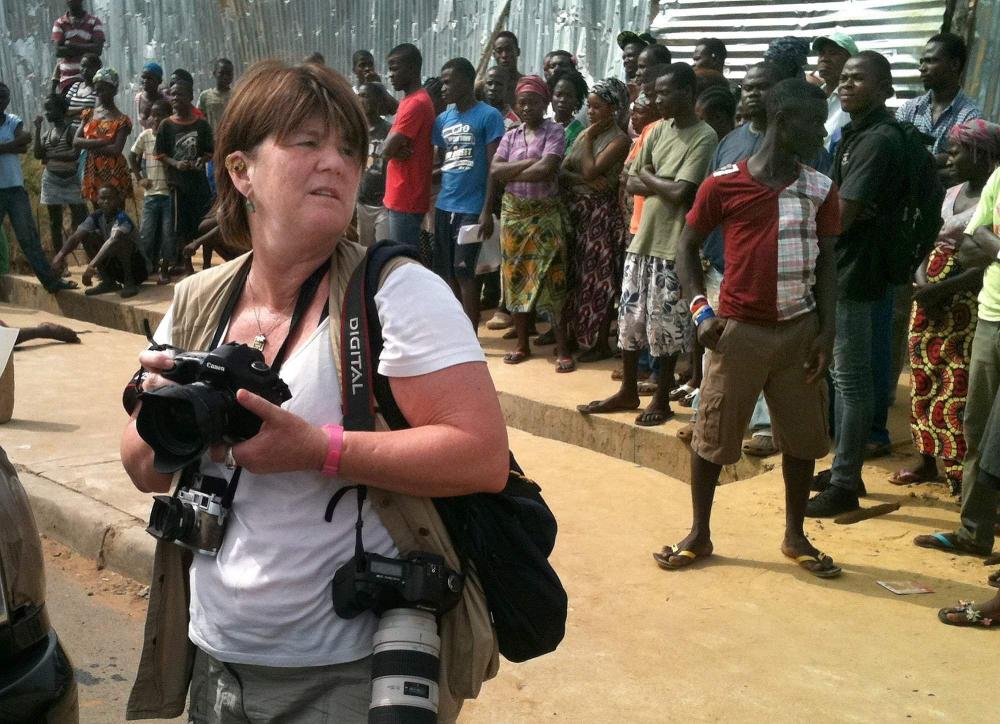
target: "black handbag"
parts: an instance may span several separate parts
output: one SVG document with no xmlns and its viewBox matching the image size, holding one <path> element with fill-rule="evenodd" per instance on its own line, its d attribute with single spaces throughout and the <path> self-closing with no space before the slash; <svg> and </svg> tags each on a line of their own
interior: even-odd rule
<svg viewBox="0 0 1000 724">
<path fill-rule="evenodd" d="M 541 495 L 540 486 L 526 478 L 511 453 L 509 478 L 503 491 L 432 499 L 467 575 L 471 567 L 482 585 L 497 635 L 500 653 L 511 662 L 525 661 L 554 651 L 564 637 L 568 603 L 566 591 L 548 560 L 556 539 L 557 522 Z M 393 259 L 403 256 L 417 260 L 414 248 L 384 240 L 371 247 L 351 278 L 342 307 L 341 360 L 345 430 L 366 431 L 375 430 L 375 403 L 391 430 L 407 429 L 409 425 L 392 396 L 388 378 L 377 374 L 376 365 L 384 343 L 374 298 L 383 269 Z"/>
</svg>

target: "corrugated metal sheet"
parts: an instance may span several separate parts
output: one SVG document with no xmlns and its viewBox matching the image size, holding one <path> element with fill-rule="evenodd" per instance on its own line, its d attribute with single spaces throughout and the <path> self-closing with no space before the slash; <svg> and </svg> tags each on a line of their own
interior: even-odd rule
<svg viewBox="0 0 1000 724">
<path fill-rule="evenodd" d="M 977 99 L 983 112 L 984 117 L 995 121 L 1000 118 L 1000 0 L 978 0 L 975 11 L 975 30 L 969 64 L 966 73 L 965 83 L 966 91 Z"/>
<path fill-rule="evenodd" d="M 854 37 L 861 49 L 875 50 L 887 56 L 892 64 L 897 97 L 894 103 L 922 92 L 917 71 L 917 60 L 928 38 L 940 31 L 945 8 L 945 0 L 813 0 L 809 2 L 786 0 L 669 0 L 660 4 L 660 11 L 653 23 L 653 31 L 673 50 L 675 60 L 690 60 L 696 41 L 703 36 L 717 37 L 726 42 L 729 52 L 728 69 L 734 79 L 741 78 L 747 66 L 760 61 L 771 39 L 787 35 L 813 38 L 838 28 Z"/>
<path fill-rule="evenodd" d="M 371 49 L 379 60 L 397 43 L 414 42 L 425 55 L 425 74 L 433 74 L 446 59 L 462 55 L 477 63 L 506 0 L 88 0 L 87 7 L 104 21 L 109 35 L 104 54 L 105 64 L 116 68 L 134 93 L 142 63 L 153 58 L 169 70 L 181 66 L 191 71 L 200 88 L 209 85 L 212 60 L 220 55 L 233 59 L 238 71 L 258 59 L 273 56 L 296 60 L 319 50 L 330 65 L 349 73 L 351 53 L 358 48 Z M 621 28 L 645 28 L 648 23 L 650 0 L 511 0 L 508 26 L 522 41 L 521 68 L 538 71 L 544 54 L 557 46 L 577 53 L 584 74 L 597 78 L 620 72 L 619 51 L 614 39 Z M 64 0 L 0 0 L 0 77 L 13 88 L 12 111 L 29 118 L 40 108 L 54 62 L 49 36 L 53 20 L 66 10 Z M 125 92 L 118 101 L 125 110 Z"/>
</svg>

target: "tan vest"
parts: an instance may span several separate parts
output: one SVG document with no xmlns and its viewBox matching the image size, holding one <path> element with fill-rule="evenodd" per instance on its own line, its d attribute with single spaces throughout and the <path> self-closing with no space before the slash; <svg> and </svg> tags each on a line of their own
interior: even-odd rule
<svg viewBox="0 0 1000 724">
<path fill-rule="evenodd" d="M 191 674 L 195 649 L 188 639 L 189 590 L 188 571 L 193 554 L 177 545 L 157 541 L 143 648 L 136 679 L 127 705 L 127 720 L 178 717 L 183 711 Z M 468 577 L 460 604 L 441 619 L 439 722 L 455 721 L 464 699 L 477 697 L 483 682 L 495 676 L 499 668 L 498 648 L 484 594 L 475 574 Z M 187 350 L 208 350 L 238 270 L 251 259 L 248 254 L 183 280 L 176 288 L 173 305 L 172 344 Z M 370 488 L 368 497 L 400 552 L 429 551 L 443 556 L 451 568 L 460 569 L 460 562 L 431 499 Z M 340 361 L 341 303 L 351 276 L 366 250 L 357 243 L 340 240 L 331 263 L 329 313 L 333 358 Z M 379 284 L 397 267 L 406 260 L 388 264 Z M 388 429 L 380 415 L 380 429 Z"/>
</svg>

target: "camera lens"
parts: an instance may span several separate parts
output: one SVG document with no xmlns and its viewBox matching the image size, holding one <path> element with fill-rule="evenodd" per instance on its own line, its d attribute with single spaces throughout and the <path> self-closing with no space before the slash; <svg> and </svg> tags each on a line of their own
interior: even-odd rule
<svg viewBox="0 0 1000 724">
<path fill-rule="evenodd" d="M 189 385 L 172 385 L 143 393 L 142 404 L 137 420 L 137 432 L 154 450 L 154 466 L 157 471 L 167 473 L 173 472 L 198 459 L 209 446 L 221 441 L 226 420 L 233 405 L 232 396 L 224 391 L 216 390 L 202 383 L 193 383 Z"/>
<path fill-rule="evenodd" d="M 387 610 L 380 619 L 374 639 L 374 651 L 372 663 L 372 691 L 369 718 L 370 724 L 431 724 L 437 721 L 440 640 L 434 615 L 424 611 L 400 608 Z"/>
<path fill-rule="evenodd" d="M 187 538 L 193 529 L 195 522 L 195 515 L 193 510 L 175 497 L 161 495 L 154 498 L 154 503 L 151 509 L 147 532 L 157 538 L 168 541 Z"/>
</svg>

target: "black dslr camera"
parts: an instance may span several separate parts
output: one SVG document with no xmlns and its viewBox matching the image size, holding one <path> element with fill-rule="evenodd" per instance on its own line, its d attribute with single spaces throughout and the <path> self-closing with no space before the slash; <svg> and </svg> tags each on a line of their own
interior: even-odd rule
<svg viewBox="0 0 1000 724">
<path fill-rule="evenodd" d="M 464 575 L 449 568 L 441 556 L 424 552 L 414 552 L 403 558 L 390 558 L 371 553 L 364 553 L 353 558 L 335 572 L 332 587 L 334 608 L 338 616 L 346 619 L 353 618 L 370 609 L 380 616 L 389 609 L 416 609 L 440 615 L 454 607 L 460 599 L 464 583 Z"/>
<path fill-rule="evenodd" d="M 259 432 L 262 421 L 236 401 L 236 390 L 245 389 L 279 406 L 292 397 L 289 388 L 265 362 L 261 352 L 244 344 L 230 342 L 210 352 L 182 352 L 174 357 L 174 367 L 161 373 L 163 377 L 177 383 L 142 393 L 142 407 L 136 420 L 138 434 L 154 450 L 154 468 L 160 473 L 172 473 L 198 461 L 208 447 L 221 442 L 233 444 L 249 439 Z"/>
</svg>

